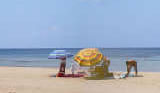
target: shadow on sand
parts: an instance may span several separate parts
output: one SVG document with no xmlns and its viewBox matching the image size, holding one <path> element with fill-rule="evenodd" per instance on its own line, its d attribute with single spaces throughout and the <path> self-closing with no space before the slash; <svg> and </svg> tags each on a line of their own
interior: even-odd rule
<svg viewBox="0 0 160 93">
<path fill-rule="evenodd" d="M 115 78 L 114 76 L 108 77 L 84 77 L 84 79 L 89 80 L 108 80 L 121 79 L 126 79 L 130 77 L 145 77 L 142 75 L 136 75 L 138 76 L 133 75 L 129 75 L 128 77 L 123 76 L 125 77 L 120 77 L 119 75 L 119 78 Z"/>
</svg>

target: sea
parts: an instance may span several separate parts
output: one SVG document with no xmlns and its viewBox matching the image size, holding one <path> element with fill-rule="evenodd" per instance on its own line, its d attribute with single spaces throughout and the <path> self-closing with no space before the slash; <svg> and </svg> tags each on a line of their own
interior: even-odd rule
<svg viewBox="0 0 160 93">
<path fill-rule="evenodd" d="M 125 62 L 128 60 L 136 60 L 138 64 L 138 71 L 143 72 L 160 72 L 160 48 L 99 48 L 99 49 L 103 54 L 109 58 L 111 62 L 110 67 L 109 66 L 110 71 L 117 71 L 122 72 L 126 71 L 126 66 Z M 65 50 L 70 53 L 74 55 L 80 50 L 83 48 L 35 48 L 33 49 L 0 49 L 0 66 L 17 67 L 39 67 L 50 68 L 59 67 L 60 60 L 56 59 L 48 59 L 48 55 L 54 50 Z M 74 62 L 73 57 L 67 59 L 67 68 L 69 68 L 71 63 Z"/>
</svg>

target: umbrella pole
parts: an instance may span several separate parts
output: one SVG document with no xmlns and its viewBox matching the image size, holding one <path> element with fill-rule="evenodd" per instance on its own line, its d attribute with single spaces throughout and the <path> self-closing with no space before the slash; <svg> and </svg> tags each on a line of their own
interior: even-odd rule
<svg viewBox="0 0 160 93">
<path fill-rule="evenodd" d="M 93 66 L 90 66 L 90 75 L 93 76 L 92 70 L 93 72 L 94 68 Z"/>
</svg>

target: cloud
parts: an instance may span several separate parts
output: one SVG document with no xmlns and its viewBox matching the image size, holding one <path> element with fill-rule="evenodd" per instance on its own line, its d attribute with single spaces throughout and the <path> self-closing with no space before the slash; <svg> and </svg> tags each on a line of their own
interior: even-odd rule
<svg viewBox="0 0 160 93">
<path fill-rule="evenodd" d="M 56 31 L 57 30 L 57 26 L 52 26 L 48 28 L 50 29 L 48 30 Z"/>
<path fill-rule="evenodd" d="M 105 1 L 106 0 L 82 0 L 80 1 L 86 2 L 90 2 L 97 3 L 101 3 Z"/>
</svg>

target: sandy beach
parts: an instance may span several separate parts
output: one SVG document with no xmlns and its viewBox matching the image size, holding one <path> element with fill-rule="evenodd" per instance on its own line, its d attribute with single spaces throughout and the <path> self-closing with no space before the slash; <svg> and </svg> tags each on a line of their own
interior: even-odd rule
<svg viewBox="0 0 160 93">
<path fill-rule="evenodd" d="M 152 93 L 159 93 L 160 91 L 160 73 L 146 72 L 141 72 L 138 74 L 144 77 L 131 77 L 124 79 L 115 79 L 95 80 L 86 80 L 82 78 L 63 78 L 49 77 L 52 75 L 56 74 L 57 70 L 56 68 L 40 68 L 22 67 L 0 67 L 0 93 Z"/>
</svg>

